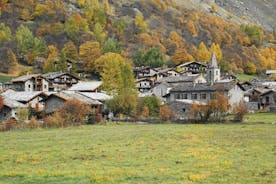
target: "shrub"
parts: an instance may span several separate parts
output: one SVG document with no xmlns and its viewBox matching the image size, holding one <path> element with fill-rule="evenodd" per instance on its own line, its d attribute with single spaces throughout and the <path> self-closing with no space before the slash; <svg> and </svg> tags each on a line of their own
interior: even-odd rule
<svg viewBox="0 0 276 184">
<path fill-rule="evenodd" d="M 44 121 L 43 127 L 48 128 L 55 128 L 64 127 L 64 120 L 60 113 L 58 112 L 57 112 L 52 115 L 45 118 Z"/>
<path fill-rule="evenodd" d="M 220 93 L 216 93 L 214 96 L 215 98 L 211 100 L 209 100 L 204 104 L 193 103 L 191 106 L 191 113 L 193 117 L 193 118 L 197 119 L 198 117 L 201 122 L 206 122 L 212 118 L 215 121 L 220 121 L 224 120 L 226 114 L 228 110 L 228 100 L 224 95 Z"/>
<path fill-rule="evenodd" d="M 240 103 L 235 105 L 233 108 L 234 120 L 239 122 L 243 122 L 244 120 L 245 115 L 248 111 L 247 106 L 245 102 L 241 101 Z"/>
<path fill-rule="evenodd" d="M 29 113 L 28 109 L 24 108 L 18 108 L 16 112 L 17 112 L 17 117 L 19 122 L 25 122 L 28 118 Z"/>
<path fill-rule="evenodd" d="M 161 106 L 160 107 L 160 111 L 159 115 L 160 119 L 166 121 L 172 119 L 174 116 L 173 112 L 171 111 L 167 105 L 163 105 Z"/>
<path fill-rule="evenodd" d="M 4 122 L 3 127 L 1 127 L 1 131 L 7 131 L 12 129 L 16 126 L 17 122 L 15 119 L 9 119 L 5 121 Z"/>
<path fill-rule="evenodd" d="M 40 123 L 37 121 L 35 117 L 31 117 L 30 122 L 26 124 L 26 128 L 27 127 L 31 129 L 39 128 L 40 127 Z"/>
</svg>

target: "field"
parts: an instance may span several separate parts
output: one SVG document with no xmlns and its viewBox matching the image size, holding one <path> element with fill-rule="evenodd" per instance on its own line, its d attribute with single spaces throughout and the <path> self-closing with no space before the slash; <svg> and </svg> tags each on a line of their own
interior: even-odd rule
<svg viewBox="0 0 276 184">
<path fill-rule="evenodd" d="M 258 78 L 256 75 L 252 75 L 242 74 L 236 74 L 237 78 L 242 81 L 250 81 L 250 80 Z"/>
<path fill-rule="evenodd" d="M 0 82 L 3 83 L 10 81 L 12 78 L 11 76 L 5 75 L 0 74 Z"/>
<path fill-rule="evenodd" d="M 110 183 L 213 183 L 276 183 L 276 125 L 269 123 L 276 119 L 274 114 L 261 114 L 262 121 L 251 115 L 247 119 L 251 122 L 235 124 L 182 125 L 172 124 L 148 125 L 115 124 L 75 127 L 65 129 L 29 130 L 0 133 L 0 183 Z M 264 121 L 267 123 L 256 123 Z"/>
</svg>

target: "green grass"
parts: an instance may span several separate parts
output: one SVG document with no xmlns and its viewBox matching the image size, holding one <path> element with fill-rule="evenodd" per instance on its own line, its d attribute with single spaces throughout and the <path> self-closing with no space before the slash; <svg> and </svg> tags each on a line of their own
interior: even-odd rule
<svg viewBox="0 0 276 184">
<path fill-rule="evenodd" d="M 243 124 L 219 124 L 197 125 L 177 125 L 173 124 L 155 125 L 102 125 L 75 127 L 64 129 L 54 129 L 23 131 L 15 131 L 0 133 L 0 183 L 100 183 L 200 183 L 276 183 L 276 141 L 276 125 L 268 124 L 247 123 Z"/>
<path fill-rule="evenodd" d="M 253 114 L 248 114 L 246 117 L 247 120 L 245 121 L 252 123 L 271 123 L 275 122 L 276 124 L 276 113 L 251 113 Z"/>
<path fill-rule="evenodd" d="M 8 82 L 13 78 L 11 76 L 1 75 L 0 76 L 0 82 L 3 83 Z"/>
<path fill-rule="evenodd" d="M 258 78 L 256 75 L 252 75 L 242 74 L 236 74 L 236 76 L 239 80 L 244 81 L 250 81 L 250 80 Z"/>
</svg>

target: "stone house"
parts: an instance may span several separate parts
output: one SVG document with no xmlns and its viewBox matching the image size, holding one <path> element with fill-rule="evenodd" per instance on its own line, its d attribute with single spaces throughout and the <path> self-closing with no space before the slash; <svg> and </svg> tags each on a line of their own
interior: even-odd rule
<svg viewBox="0 0 276 184">
<path fill-rule="evenodd" d="M 50 72 L 52 73 L 47 73 L 42 75 L 42 76 L 50 81 L 49 90 L 50 91 L 56 91 L 65 90 L 69 88 L 73 85 L 78 83 L 80 79 L 76 77 L 69 73 L 61 72 Z"/>
<path fill-rule="evenodd" d="M 151 87 L 152 87 L 152 83 L 153 83 L 150 79 L 146 78 L 140 78 L 142 79 L 137 79 L 136 82 L 136 86 L 139 92 L 143 92 L 142 93 L 150 91 Z"/>
<path fill-rule="evenodd" d="M 212 85 L 211 85 L 207 83 L 195 84 L 187 83 L 181 84 L 171 89 L 169 94 L 167 95 L 166 96 L 166 102 L 171 102 L 177 100 L 193 100 L 202 102 L 206 102 L 208 100 L 214 99 L 216 93 L 220 93 L 224 94 L 224 96 L 228 98 L 229 105 L 232 106 L 244 100 L 244 93 L 243 89 L 238 83 L 234 82 L 231 82 L 227 83 L 216 83 Z"/>
<path fill-rule="evenodd" d="M 4 105 L 2 109 L 0 111 L 0 122 L 5 120 L 12 119 L 12 118 L 17 119 L 17 112 L 18 108 L 26 108 L 26 105 L 23 104 L 14 100 L 8 98 L 4 98 Z"/>
<path fill-rule="evenodd" d="M 97 113 L 101 113 L 103 104 L 97 100 L 92 99 L 87 96 L 78 93 L 66 91 L 62 91 L 64 92 L 60 92 L 54 93 L 48 96 L 47 98 L 43 100 L 45 104 L 45 113 L 48 114 L 54 113 L 55 111 L 59 110 L 61 106 L 69 100 L 71 100 L 75 99 L 87 104 Z"/>
<path fill-rule="evenodd" d="M 49 80 L 48 80 L 41 75 L 39 74 L 30 74 L 32 75 L 27 74 L 11 80 L 11 87 L 17 91 L 24 91 L 28 92 L 37 91 L 48 91 L 49 89 Z"/>
<path fill-rule="evenodd" d="M 39 91 L 32 91 L 28 92 L 24 91 L 15 91 L 11 89 L 9 89 L 0 94 L 5 98 L 3 99 L 7 98 L 18 102 L 23 104 L 27 107 L 29 107 L 34 109 L 37 111 L 43 111 L 44 109 L 44 103 L 41 101 L 44 99 L 48 96 L 46 93 Z"/>
<path fill-rule="evenodd" d="M 179 120 L 188 119 L 190 118 L 191 112 L 190 108 L 193 103 L 201 104 L 204 105 L 205 103 L 197 101 L 191 100 L 187 100 L 182 99 L 184 100 L 177 100 L 167 103 L 167 106 L 173 111 L 174 115 L 175 118 Z"/>
<path fill-rule="evenodd" d="M 196 75 L 185 75 L 177 77 L 168 77 L 158 80 L 155 85 L 151 90 L 154 95 L 160 98 L 164 101 L 166 101 L 165 100 L 164 96 L 168 94 L 172 88 L 180 84 L 187 83 L 205 83 L 207 82 L 203 75 L 199 74 L 194 74 Z"/>
<path fill-rule="evenodd" d="M 268 107 L 275 106 L 276 104 L 276 91 L 275 89 L 271 89 L 265 92 L 260 95 L 260 99 L 262 107 L 266 108 L 266 107 L 270 108 Z"/>
<path fill-rule="evenodd" d="M 187 72 L 191 72 L 193 74 L 197 74 L 202 73 L 206 71 L 207 65 L 203 63 L 195 61 L 191 61 L 193 62 L 189 62 L 178 65 L 177 68 L 181 70 L 181 71 L 185 73 Z"/>
</svg>

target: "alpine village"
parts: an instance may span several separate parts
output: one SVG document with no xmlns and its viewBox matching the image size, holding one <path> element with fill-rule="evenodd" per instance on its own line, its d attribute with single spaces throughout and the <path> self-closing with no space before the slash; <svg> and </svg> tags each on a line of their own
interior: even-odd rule
<svg viewBox="0 0 276 184">
<path fill-rule="evenodd" d="M 274 183 L 276 174 L 270 163 L 275 163 L 275 142 L 276 106 L 276 5 L 274 0 L 261 1 L 235 0 L 65 0 L 0 0 L 0 145 L 3 149 L 0 153 L 0 170 L 4 170 L 0 177 L 0 183 L 72 183 Z M 145 172 L 141 153 L 134 152 L 139 162 L 127 160 L 137 164 L 137 170 L 128 169 L 119 161 L 138 148 L 135 142 L 131 143 L 126 147 L 118 146 L 117 153 L 99 152 L 101 146 L 110 151 L 115 140 L 120 139 L 131 142 L 134 134 L 144 147 L 149 144 L 156 148 L 151 153 L 166 154 L 161 145 L 172 146 L 181 151 L 185 148 L 178 145 L 186 143 L 187 150 L 198 144 L 203 148 L 193 147 L 193 151 L 179 155 L 173 147 L 168 148 L 167 162 L 172 154 L 176 156 L 175 166 L 159 162 L 164 158 L 153 154 L 151 163 L 159 165 L 149 169 L 152 174 Z M 226 136 L 225 145 L 232 147 L 232 136 L 237 141 L 248 141 L 257 147 L 254 153 L 247 150 L 254 164 L 252 176 L 247 173 L 235 173 L 235 167 L 243 167 L 229 157 L 229 161 L 221 159 L 216 167 L 224 168 L 217 172 L 211 165 L 211 159 L 216 166 L 216 158 L 210 158 L 212 154 L 221 154 L 225 146 L 212 148 L 220 140 L 219 136 Z M 44 138 L 55 144 L 52 139 L 61 144 L 59 149 L 73 148 L 59 158 L 73 167 L 59 171 L 54 165 L 58 162 L 50 158 L 49 164 L 31 150 L 43 145 L 37 141 Z M 201 167 L 194 161 L 185 172 L 186 157 L 200 160 Z M 272 160 L 267 162 L 260 156 L 253 159 L 253 154 L 259 155 L 262 149 Z M 87 157 L 89 144 L 94 145 L 95 156 Z M 84 162 L 78 162 L 80 155 L 68 156 L 67 154 L 77 154 L 73 147 L 84 152 L 80 158 Z M 266 166 L 260 166 L 258 174 L 254 172 L 259 166 L 254 159 L 260 159 Z M 101 135 L 112 142 L 98 142 Z M 181 142 L 177 136 L 181 131 L 184 137 Z M 241 147 L 232 149 L 235 155 Z M 117 162 L 112 166 L 107 164 L 106 158 L 110 163 Z M 14 150 L 7 145 L 16 144 Z M 55 147 L 48 150 L 55 154 Z M 201 159 L 206 160 L 206 165 L 202 165 Z M 214 144 L 203 143 L 207 139 Z M 110 173 L 114 166 L 118 171 Z M 122 156 L 120 149 L 127 152 Z M 150 131 L 150 137 L 143 131 Z M 31 143 L 21 142 L 25 139 Z M 42 147 L 37 149 L 44 153 Z M 91 174 L 89 167 L 95 171 Z M 34 166 L 26 166 L 34 162 Z M 19 146 L 26 145 L 26 149 Z M 28 145 L 30 149 L 26 154 Z"/>
</svg>

